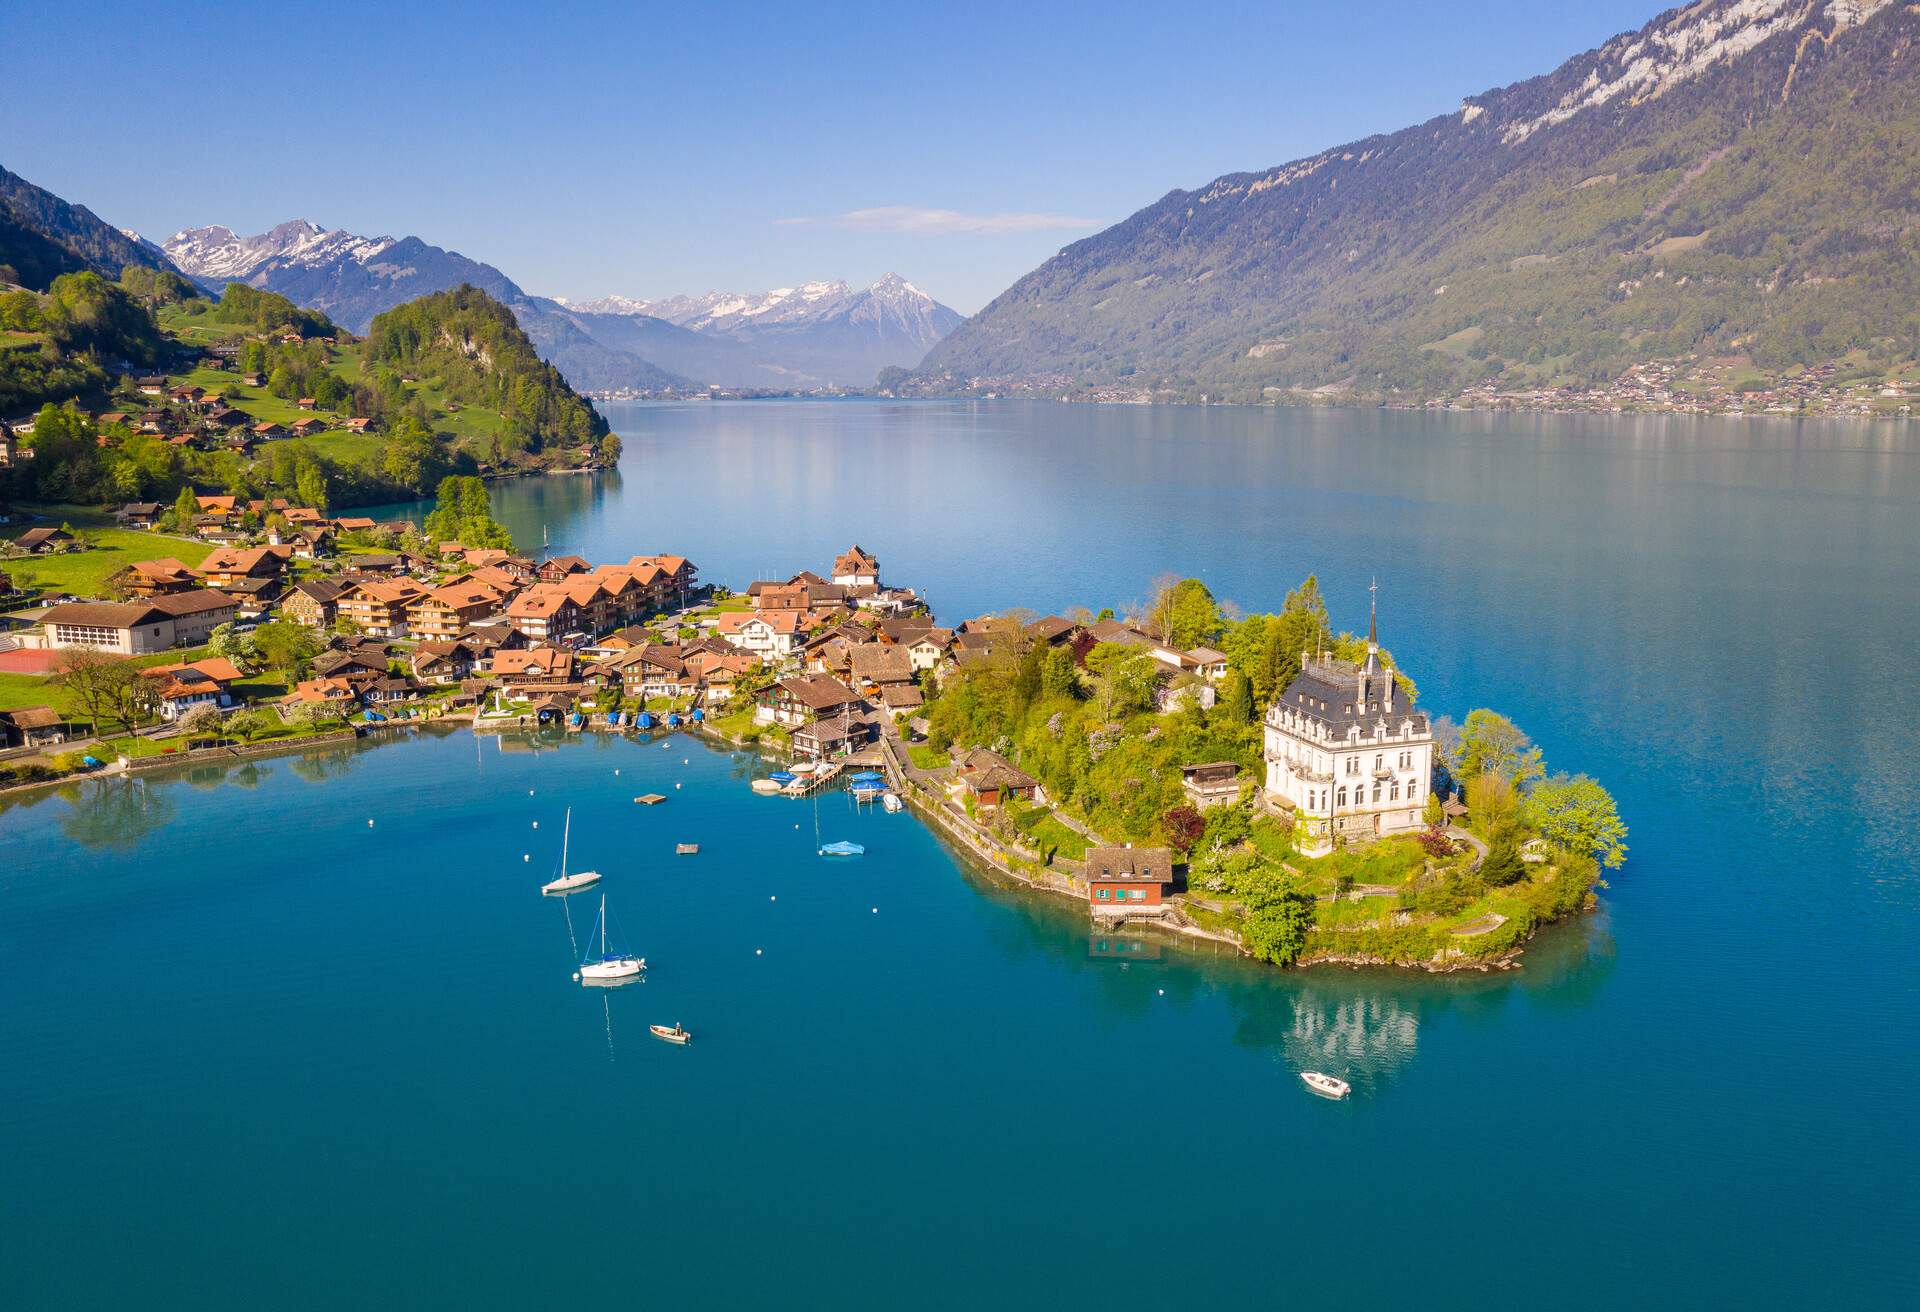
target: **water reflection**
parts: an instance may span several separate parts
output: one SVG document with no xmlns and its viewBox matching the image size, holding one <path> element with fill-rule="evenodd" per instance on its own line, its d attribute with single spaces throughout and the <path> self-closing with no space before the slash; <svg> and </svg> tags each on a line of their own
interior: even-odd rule
<svg viewBox="0 0 1920 1312">
<path fill-rule="evenodd" d="M 93 850 L 132 851 L 138 849 L 144 840 L 174 819 L 176 808 L 164 789 L 152 787 L 138 777 L 93 779 L 60 788 L 56 793 L 68 804 L 69 810 L 60 820 L 61 831 L 74 842 Z"/>
</svg>

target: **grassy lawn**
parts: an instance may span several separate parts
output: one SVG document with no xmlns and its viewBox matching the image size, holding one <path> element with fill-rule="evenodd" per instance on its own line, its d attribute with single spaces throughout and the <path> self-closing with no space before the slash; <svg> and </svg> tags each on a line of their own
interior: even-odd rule
<svg viewBox="0 0 1920 1312">
<path fill-rule="evenodd" d="M 1061 822 L 1049 812 L 1026 830 L 1034 846 L 1043 852 L 1051 848 L 1060 856 L 1073 860 L 1084 860 L 1087 852 L 1087 839 Z"/>
<path fill-rule="evenodd" d="M 42 556 L 9 558 L 0 562 L 0 568 L 13 577 L 16 587 L 36 585 L 44 589 L 69 591 L 81 595 L 97 595 L 106 579 L 130 563 L 172 556 L 194 567 L 213 549 L 211 543 L 114 526 L 110 515 L 97 508 L 48 506 L 30 508 L 42 517 L 37 523 L 16 523 L 0 527 L 0 538 L 11 540 L 32 527 L 69 524 L 95 544 L 89 550 Z"/>
<path fill-rule="evenodd" d="M 907 753 L 915 766 L 923 770 L 934 770 L 946 768 L 952 763 L 947 753 L 924 743 L 910 746 Z"/>
<path fill-rule="evenodd" d="M 46 705 L 70 717 L 77 713 L 63 691 L 49 676 L 0 672 L 0 709 L 15 709 L 23 707 Z M 207 648 L 199 647 L 145 655 L 130 658 L 135 665 L 145 667 L 198 660 L 207 654 Z"/>
</svg>

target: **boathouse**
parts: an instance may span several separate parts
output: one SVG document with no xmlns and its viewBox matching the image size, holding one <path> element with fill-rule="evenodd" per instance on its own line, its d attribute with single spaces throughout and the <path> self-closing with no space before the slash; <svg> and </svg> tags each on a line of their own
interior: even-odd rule
<svg viewBox="0 0 1920 1312">
<path fill-rule="evenodd" d="M 1095 917 L 1161 914 L 1165 910 L 1164 891 L 1172 881 L 1172 854 L 1165 848 L 1097 847 L 1088 849 L 1084 868 L 1090 911 Z"/>
</svg>

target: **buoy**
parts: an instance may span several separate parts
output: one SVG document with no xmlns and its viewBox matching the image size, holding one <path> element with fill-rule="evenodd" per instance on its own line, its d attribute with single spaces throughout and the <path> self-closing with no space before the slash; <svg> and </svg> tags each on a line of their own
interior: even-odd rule
<svg viewBox="0 0 1920 1312">
<path fill-rule="evenodd" d="M 1159 995 L 1164 996 L 1165 991 L 1163 987 L 1162 989 L 1157 990 Z"/>
<path fill-rule="evenodd" d="M 676 790 L 680 789 L 682 785 L 677 781 L 674 786 Z"/>
<path fill-rule="evenodd" d="M 530 854 L 523 854 L 523 862 L 527 862 L 530 861 Z"/>
<path fill-rule="evenodd" d="M 529 789 L 528 795 L 531 796 L 535 795 L 535 790 Z"/>
<path fill-rule="evenodd" d="M 683 765 L 686 765 L 690 763 L 688 758 L 683 758 Z"/>
<path fill-rule="evenodd" d="M 581 977 L 580 973 L 576 971 L 572 976 L 572 980 L 579 981 Z"/>
<path fill-rule="evenodd" d="M 756 956 L 762 955 L 763 950 L 758 948 L 755 949 Z"/>
<path fill-rule="evenodd" d="M 774 902 L 777 901 L 777 895 L 770 895 L 770 902 Z"/>
<path fill-rule="evenodd" d="M 367 822 L 369 827 L 374 827 L 375 821 L 370 817 Z"/>
<path fill-rule="evenodd" d="M 877 914 L 877 906 L 870 909 L 872 914 Z"/>
<path fill-rule="evenodd" d="M 532 822 L 532 826 L 534 829 L 538 829 L 539 823 L 537 820 Z"/>
<path fill-rule="evenodd" d="M 619 768 L 616 768 L 615 772 L 616 776 L 619 776 L 621 772 Z"/>
</svg>

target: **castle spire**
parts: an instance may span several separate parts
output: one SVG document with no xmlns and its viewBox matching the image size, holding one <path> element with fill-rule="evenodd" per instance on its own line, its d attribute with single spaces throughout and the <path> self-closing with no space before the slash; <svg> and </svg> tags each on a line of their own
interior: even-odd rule
<svg viewBox="0 0 1920 1312">
<path fill-rule="evenodd" d="M 1370 651 L 1377 651 L 1377 577 L 1369 584 L 1370 604 L 1369 645 Z"/>
</svg>

